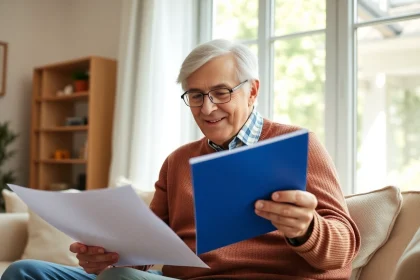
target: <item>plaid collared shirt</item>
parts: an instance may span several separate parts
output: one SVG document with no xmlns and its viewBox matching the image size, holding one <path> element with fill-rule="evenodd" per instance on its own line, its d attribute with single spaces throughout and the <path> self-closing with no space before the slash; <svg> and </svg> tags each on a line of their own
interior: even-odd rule
<svg viewBox="0 0 420 280">
<path fill-rule="evenodd" d="M 228 148 L 229 150 L 245 145 L 251 145 L 259 141 L 263 125 L 263 118 L 256 109 L 255 107 L 254 107 L 248 119 L 242 128 L 233 140 L 229 143 Z M 223 151 L 224 149 L 220 146 L 216 144 L 209 140 L 208 139 L 208 143 L 215 151 Z"/>
</svg>

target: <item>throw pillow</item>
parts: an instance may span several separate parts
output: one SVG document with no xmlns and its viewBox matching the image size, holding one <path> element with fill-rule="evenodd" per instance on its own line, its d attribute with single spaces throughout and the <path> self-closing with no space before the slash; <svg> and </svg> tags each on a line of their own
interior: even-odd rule
<svg viewBox="0 0 420 280">
<path fill-rule="evenodd" d="M 395 223 L 395 221 L 402 207 L 402 196 L 398 187 L 389 186 L 384 188 L 366 193 L 357 194 L 345 197 L 349 209 L 350 215 L 358 227 L 361 237 L 361 247 L 359 252 L 352 264 L 352 273 L 351 280 L 356 280 L 359 278 L 363 268 L 369 261 L 378 249 L 382 247 L 387 241 Z"/>
<path fill-rule="evenodd" d="M 6 189 L 3 189 L 2 194 L 5 201 L 5 202 L 6 213 L 26 213 L 28 212 L 28 208 L 27 206 L 19 196 L 15 193 Z"/>
<path fill-rule="evenodd" d="M 130 180 L 124 177 L 121 176 L 115 179 L 116 183 L 115 182 L 116 187 L 126 186 L 129 185 L 133 188 L 137 195 L 149 206 L 153 197 L 155 192 L 153 188 L 153 190 L 144 190 L 135 184 Z"/>
<path fill-rule="evenodd" d="M 78 261 L 74 253 L 69 251 L 70 244 L 71 244 L 75 241 L 63 233 L 46 222 L 31 210 L 29 210 L 28 231 L 28 240 L 21 259 L 34 259 L 57 263 L 65 265 L 76 266 L 78 265 Z"/>
<path fill-rule="evenodd" d="M 30 209 L 29 208 L 28 233 L 28 241 L 22 255 L 21 259 L 33 259 L 46 261 L 71 266 L 78 266 L 78 260 L 75 254 L 69 251 L 70 245 L 75 241 L 71 238 L 48 223 Z M 77 190 L 69 189 L 62 192 L 78 192 Z"/>
</svg>

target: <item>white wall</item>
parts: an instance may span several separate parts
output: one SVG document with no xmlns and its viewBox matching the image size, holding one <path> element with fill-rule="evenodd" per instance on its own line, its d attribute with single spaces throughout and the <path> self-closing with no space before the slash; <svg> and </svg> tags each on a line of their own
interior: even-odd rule
<svg viewBox="0 0 420 280">
<path fill-rule="evenodd" d="M 118 52 L 120 29 L 120 24 L 122 0 L 73 0 L 69 1 L 59 1 L 65 9 L 65 25 L 66 32 L 62 34 L 62 55 L 61 59 L 71 59 L 75 57 L 94 55 L 117 58 Z"/>
<path fill-rule="evenodd" d="M 73 0 L 69 1 L 51 0 L 0 0 L 0 41 L 5 41 L 9 43 L 9 50 L 6 95 L 0 99 L 0 122 L 10 121 L 12 129 L 20 135 L 12 148 L 17 150 L 18 154 L 6 164 L 6 168 L 16 170 L 18 177 L 18 184 L 27 185 L 29 174 L 29 141 L 31 105 L 32 73 L 34 67 L 82 56 L 97 55 L 116 58 L 118 53 L 121 1 L 109 0 Z"/>
</svg>

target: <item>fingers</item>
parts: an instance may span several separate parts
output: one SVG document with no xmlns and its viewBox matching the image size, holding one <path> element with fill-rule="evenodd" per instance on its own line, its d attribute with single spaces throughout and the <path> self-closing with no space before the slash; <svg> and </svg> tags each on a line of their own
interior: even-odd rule
<svg viewBox="0 0 420 280">
<path fill-rule="evenodd" d="M 87 246 L 87 250 L 86 254 L 91 255 L 102 254 L 106 253 L 105 252 L 104 248 L 95 246 Z"/>
<path fill-rule="evenodd" d="M 76 256 L 79 260 L 79 261 L 91 263 L 113 262 L 117 262 L 119 257 L 117 253 L 105 253 L 103 254 L 94 254 L 96 255 L 90 254 L 77 254 Z"/>
<path fill-rule="evenodd" d="M 79 261 L 79 264 L 87 273 L 92 274 L 98 274 L 109 266 L 114 264 L 118 262 L 119 256 L 117 253 L 105 252 L 104 248 L 96 246 L 88 246 L 78 242 L 76 242 L 70 245 L 70 251 L 77 254 L 76 255 Z"/>
<path fill-rule="evenodd" d="M 94 255 L 88 254 L 77 254 L 77 258 L 79 259 L 79 264 L 87 273 L 92 274 L 98 274 L 108 267 L 114 264 L 118 261 L 119 257 L 118 254 L 114 253 L 105 253 L 103 254 L 98 254 Z"/>
<path fill-rule="evenodd" d="M 310 219 L 308 218 L 303 220 L 287 217 L 280 216 L 276 214 L 264 211 L 256 210 L 256 214 L 263 218 L 268 220 L 281 232 L 287 237 L 290 238 L 302 237 L 308 233 L 309 226 L 310 226 L 313 219 L 313 213 Z"/>
<path fill-rule="evenodd" d="M 280 224 L 275 224 L 273 223 L 274 226 L 288 238 L 295 238 L 303 236 L 305 234 L 305 230 L 300 230 L 295 228 Z"/>
<path fill-rule="evenodd" d="M 273 193 L 272 197 L 273 201 L 269 200 L 260 200 L 255 203 L 255 213 L 259 216 L 268 220 L 281 232 L 288 238 L 303 237 L 307 238 L 310 234 L 311 231 L 310 226 L 314 218 L 316 206 L 317 206 L 317 200 L 315 196 L 307 192 L 295 191 L 281 191 Z"/>
<path fill-rule="evenodd" d="M 315 209 L 317 205 L 317 200 L 315 196 L 311 193 L 304 191 L 298 191 L 295 190 L 291 191 L 283 191 L 273 192 L 272 197 L 273 201 L 286 203 L 290 203 L 298 206 L 306 208 Z"/>
<path fill-rule="evenodd" d="M 115 261 L 99 262 L 91 262 L 80 260 L 79 261 L 79 265 L 85 269 L 99 269 L 99 268 L 108 266 L 116 264 L 115 263 Z"/>
<path fill-rule="evenodd" d="M 257 215 L 266 219 L 270 220 L 276 228 L 283 227 L 298 232 L 298 233 L 306 231 L 307 227 L 310 222 L 310 220 L 299 220 L 299 219 L 283 217 L 276 214 L 257 210 Z"/>
<path fill-rule="evenodd" d="M 86 252 L 87 248 L 87 246 L 81 243 L 77 242 L 71 244 L 69 250 L 73 253 L 82 253 Z"/>
<path fill-rule="evenodd" d="M 84 244 L 77 242 L 70 244 L 70 251 L 77 254 L 78 253 L 84 254 L 85 253 L 93 255 L 94 254 L 101 254 L 105 253 L 105 252 L 104 248 L 96 246 L 88 246 Z"/>
<path fill-rule="evenodd" d="M 259 216 L 261 214 L 257 211 L 266 213 L 272 215 L 267 215 L 274 218 L 276 223 L 279 219 L 288 218 L 292 218 L 297 219 L 303 221 L 308 221 L 312 220 L 313 215 L 313 211 L 309 209 L 295 206 L 291 204 L 281 203 L 269 201 L 258 201 L 255 206 L 256 208 L 256 212 Z"/>
<path fill-rule="evenodd" d="M 79 264 L 87 273 L 92 274 L 98 274 L 108 267 L 114 264 L 116 262 L 109 262 L 95 263 L 91 263 L 83 261 L 79 261 Z"/>
</svg>

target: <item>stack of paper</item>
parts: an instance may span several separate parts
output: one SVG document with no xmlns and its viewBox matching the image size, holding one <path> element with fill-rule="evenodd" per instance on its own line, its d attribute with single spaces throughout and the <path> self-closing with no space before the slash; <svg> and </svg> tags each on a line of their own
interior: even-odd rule
<svg viewBox="0 0 420 280">
<path fill-rule="evenodd" d="M 84 244 L 103 247 L 106 251 L 119 253 L 120 257 L 117 266 L 160 264 L 209 268 L 161 219 L 157 217 L 137 195 L 131 186 L 117 188 L 96 190 L 76 193 L 70 193 L 36 190 L 13 185 L 8 185 L 28 206 L 32 210 L 47 222 L 75 240 Z"/>
</svg>

